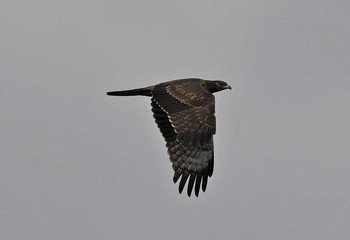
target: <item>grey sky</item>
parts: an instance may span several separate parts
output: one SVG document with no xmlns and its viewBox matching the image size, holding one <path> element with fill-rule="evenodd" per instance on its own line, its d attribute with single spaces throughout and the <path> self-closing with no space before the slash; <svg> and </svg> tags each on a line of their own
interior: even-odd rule
<svg viewBox="0 0 350 240">
<path fill-rule="evenodd" d="M 313 0 L 299 1 L 248 0 L 232 1 L 189 0 L 185 1 L 88 1 L 76 0 L 46 1 L 1 0 L 0 5 L 0 99 L 1 120 L 0 131 L 0 240 L 31 239 L 35 240 L 60 239 L 190 239 L 348 239 L 350 235 L 350 149 L 349 107 L 350 97 L 350 22 L 348 1 Z M 198 198 L 178 194 L 177 186 L 172 183 L 172 171 L 163 139 L 152 118 L 149 97 L 106 97 L 105 92 L 146 86 L 183 77 L 198 77 L 206 79 L 219 79 L 229 82 L 234 89 L 216 94 L 217 133 L 215 137 L 215 157 L 214 176 L 209 179 L 207 191 Z"/>
</svg>

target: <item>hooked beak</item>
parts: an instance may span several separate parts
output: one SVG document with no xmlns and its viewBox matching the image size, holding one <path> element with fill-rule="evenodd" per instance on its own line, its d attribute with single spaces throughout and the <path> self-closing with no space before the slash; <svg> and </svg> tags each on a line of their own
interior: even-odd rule
<svg viewBox="0 0 350 240">
<path fill-rule="evenodd" d="M 227 84 L 224 88 L 224 89 L 228 89 L 232 90 L 231 86 Z"/>
</svg>

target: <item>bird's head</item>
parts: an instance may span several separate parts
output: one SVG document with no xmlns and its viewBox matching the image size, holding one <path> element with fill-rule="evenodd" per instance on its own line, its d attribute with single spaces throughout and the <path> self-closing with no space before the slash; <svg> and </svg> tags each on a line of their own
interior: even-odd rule
<svg viewBox="0 0 350 240">
<path fill-rule="evenodd" d="M 203 83 L 203 87 L 207 90 L 212 93 L 221 91 L 227 89 L 232 89 L 230 85 L 223 81 L 216 80 L 214 81 L 205 80 Z"/>
</svg>

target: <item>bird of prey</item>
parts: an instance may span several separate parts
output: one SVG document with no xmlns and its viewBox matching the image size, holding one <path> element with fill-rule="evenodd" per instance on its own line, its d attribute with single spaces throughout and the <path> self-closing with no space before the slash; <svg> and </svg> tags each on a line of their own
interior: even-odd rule
<svg viewBox="0 0 350 240">
<path fill-rule="evenodd" d="M 190 197 L 193 187 L 197 198 L 201 187 L 203 192 L 206 190 L 208 176 L 211 177 L 213 172 L 214 159 L 213 136 L 216 132 L 215 109 L 215 99 L 212 93 L 232 88 L 226 82 L 205 80 L 196 78 L 189 78 L 170 81 L 147 87 L 131 90 L 107 92 L 107 95 L 116 96 L 136 96 L 138 95 L 151 97 L 151 103 L 153 116 L 166 142 L 166 145 L 172 166 L 175 172 L 173 178 L 175 184 L 181 176 L 179 187 L 179 193 L 182 193 L 188 177 L 187 195 Z"/>
</svg>

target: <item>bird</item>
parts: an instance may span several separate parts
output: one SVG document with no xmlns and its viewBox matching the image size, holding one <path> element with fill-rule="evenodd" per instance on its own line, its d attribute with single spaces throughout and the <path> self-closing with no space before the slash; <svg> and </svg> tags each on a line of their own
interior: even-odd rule
<svg viewBox="0 0 350 240">
<path fill-rule="evenodd" d="M 201 187 L 203 192 L 206 190 L 208 178 L 212 176 L 214 167 L 214 151 L 213 136 L 216 132 L 215 103 L 215 99 L 213 93 L 228 89 L 232 89 L 230 85 L 224 81 L 214 80 L 206 80 L 198 78 L 187 78 L 169 81 L 147 87 L 121 91 L 116 91 L 106 92 L 110 96 L 144 96 L 151 97 L 151 105 L 154 119 L 160 131 L 166 142 L 167 149 L 174 173 L 173 182 L 176 183 L 181 178 L 178 190 L 181 195 L 188 179 L 187 190 L 187 194 L 190 198 L 194 186 L 195 195 L 198 197 Z"/>
</svg>

